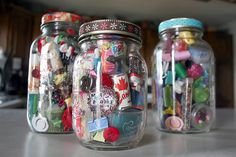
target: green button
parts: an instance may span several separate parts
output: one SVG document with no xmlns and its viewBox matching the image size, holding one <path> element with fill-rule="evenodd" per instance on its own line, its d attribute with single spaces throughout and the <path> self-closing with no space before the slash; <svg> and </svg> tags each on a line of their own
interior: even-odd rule
<svg viewBox="0 0 236 157">
<path fill-rule="evenodd" d="M 207 88 L 194 88 L 193 93 L 193 100 L 197 103 L 203 103 L 207 101 L 208 101 L 209 95 L 209 89 Z"/>
</svg>

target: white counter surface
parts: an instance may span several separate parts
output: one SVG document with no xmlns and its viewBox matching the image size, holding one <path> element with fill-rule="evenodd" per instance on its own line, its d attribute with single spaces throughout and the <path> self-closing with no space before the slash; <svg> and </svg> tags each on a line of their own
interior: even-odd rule
<svg viewBox="0 0 236 157">
<path fill-rule="evenodd" d="M 177 134 L 162 133 L 155 129 L 149 117 L 148 121 L 148 125 L 143 139 L 138 147 L 129 150 L 117 151 L 99 151 L 91 150 L 80 145 L 75 135 L 74 134 L 64 135 L 40 134 L 32 133 L 29 128 L 26 119 L 26 110 L 14 109 L 0 109 L 0 157 L 236 157 L 236 112 L 232 109 L 221 109 L 217 110 L 216 128 L 209 133 L 197 134 L 189 134 L 185 135 Z"/>
</svg>

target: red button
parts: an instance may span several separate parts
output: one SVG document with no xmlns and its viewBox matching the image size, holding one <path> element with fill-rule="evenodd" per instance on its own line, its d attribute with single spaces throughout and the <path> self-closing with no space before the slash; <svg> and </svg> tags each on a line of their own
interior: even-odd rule
<svg viewBox="0 0 236 157">
<path fill-rule="evenodd" d="M 72 127 L 72 107 L 68 107 L 70 108 L 67 108 L 64 112 L 62 116 L 62 122 L 64 126 L 64 130 L 67 131 L 69 131 Z"/>
<path fill-rule="evenodd" d="M 109 127 L 105 129 L 103 133 L 104 139 L 109 142 L 113 142 L 117 141 L 120 135 L 120 133 L 118 129 L 114 127 Z"/>
<path fill-rule="evenodd" d="M 38 68 L 36 68 L 32 70 L 32 77 L 39 79 L 40 79 L 40 72 Z"/>
</svg>

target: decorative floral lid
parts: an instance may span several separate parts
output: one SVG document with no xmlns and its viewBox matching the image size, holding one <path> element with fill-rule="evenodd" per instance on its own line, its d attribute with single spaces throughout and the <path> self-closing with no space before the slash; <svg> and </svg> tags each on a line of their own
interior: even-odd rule
<svg viewBox="0 0 236 157">
<path fill-rule="evenodd" d="M 118 20 L 106 19 L 102 19 L 104 20 L 97 20 L 85 23 L 80 27 L 79 36 L 80 39 L 85 37 L 86 36 L 100 34 L 110 34 L 125 35 L 129 36 L 136 39 L 136 40 L 141 41 L 141 28 L 138 26 L 132 23 L 124 21 Z"/>
<path fill-rule="evenodd" d="M 43 15 L 41 21 L 41 25 L 44 25 L 45 23 L 56 22 L 62 21 L 69 22 L 77 24 L 80 24 L 82 21 L 82 17 L 76 14 L 74 14 L 66 12 L 51 12 L 53 13 L 48 13 Z"/>
</svg>

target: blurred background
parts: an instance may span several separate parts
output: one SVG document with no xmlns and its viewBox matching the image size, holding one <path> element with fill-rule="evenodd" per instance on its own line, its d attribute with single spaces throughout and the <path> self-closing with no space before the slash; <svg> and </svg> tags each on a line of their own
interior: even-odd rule
<svg viewBox="0 0 236 157">
<path fill-rule="evenodd" d="M 143 42 L 142 53 L 148 65 L 150 76 L 151 58 L 154 48 L 158 41 L 158 37 L 157 28 L 159 23 L 164 20 L 177 17 L 185 17 L 196 18 L 203 22 L 205 27 L 204 38 L 212 47 L 214 51 L 216 59 L 216 107 L 234 108 L 236 83 L 236 74 L 235 70 L 236 64 L 236 0 L 147 0 L 82 0 L 0 0 L 0 90 L 0 108 L 26 108 L 28 64 L 30 46 L 33 40 L 41 34 L 40 27 L 41 16 L 45 13 L 55 11 L 67 11 L 81 15 L 89 19 L 109 18 L 126 20 L 137 23 L 142 29 L 142 36 Z M 151 94 L 149 94 L 149 103 L 151 101 Z M 151 86 L 149 86 L 149 93 L 151 92 Z"/>
</svg>

